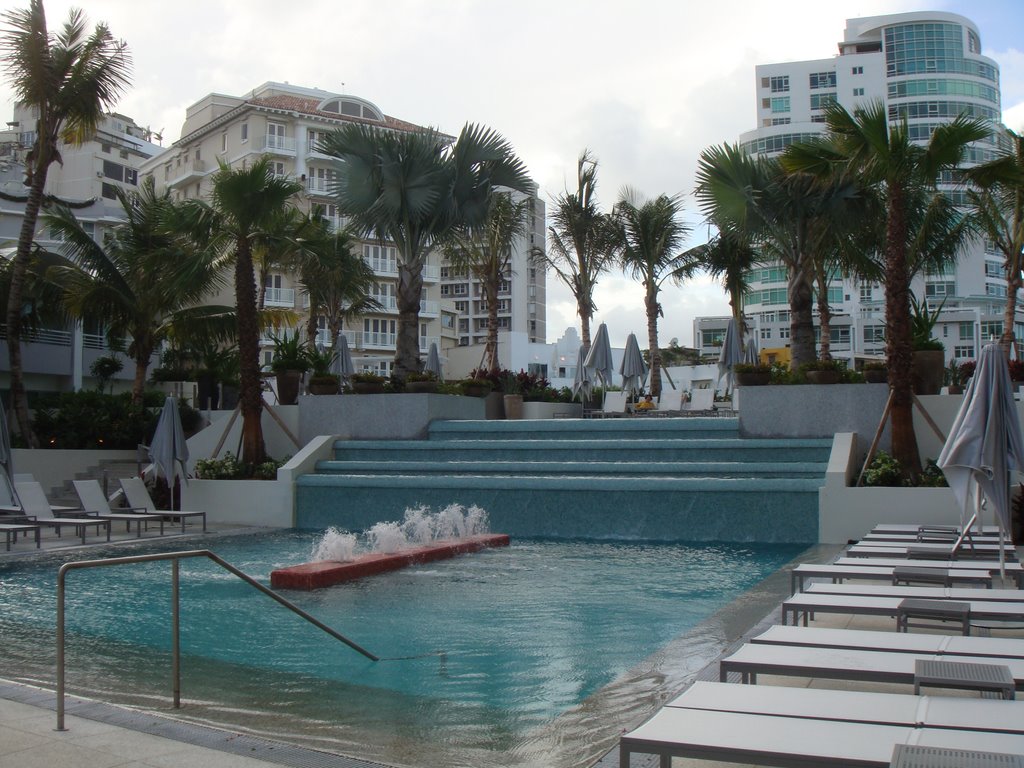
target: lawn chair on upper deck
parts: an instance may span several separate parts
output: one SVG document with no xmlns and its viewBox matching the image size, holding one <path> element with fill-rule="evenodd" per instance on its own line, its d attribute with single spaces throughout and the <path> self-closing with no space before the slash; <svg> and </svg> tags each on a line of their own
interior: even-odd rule
<svg viewBox="0 0 1024 768">
<path fill-rule="evenodd" d="M 157 510 L 143 479 L 138 477 L 120 479 L 120 482 L 129 504 L 136 508 L 141 508 L 150 513 L 162 515 L 166 519 L 179 518 L 181 522 L 182 532 L 185 533 L 185 522 L 187 518 L 201 517 L 204 533 L 206 529 L 206 512 L 199 511 Z"/>
<path fill-rule="evenodd" d="M 94 480 L 74 480 L 73 486 L 87 513 L 103 520 L 111 521 L 118 520 L 126 522 L 128 531 L 130 531 L 132 523 L 136 523 L 137 537 L 141 536 L 144 524 L 147 531 L 149 522 L 155 522 L 159 523 L 160 536 L 164 536 L 164 516 L 157 514 L 150 514 L 140 509 L 129 508 L 119 512 L 112 510 L 106 497 L 98 481 Z"/>
<path fill-rule="evenodd" d="M 84 546 L 88 527 L 95 526 L 98 534 L 105 528 L 108 542 L 110 538 L 110 521 L 86 517 L 83 512 L 75 517 L 65 511 L 60 517 L 55 514 L 40 484 L 34 481 L 28 482 L 15 482 L 16 493 L 21 502 L 23 511 L 31 522 L 55 529 L 59 537 L 63 528 L 73 527 Z"/>
</svg>

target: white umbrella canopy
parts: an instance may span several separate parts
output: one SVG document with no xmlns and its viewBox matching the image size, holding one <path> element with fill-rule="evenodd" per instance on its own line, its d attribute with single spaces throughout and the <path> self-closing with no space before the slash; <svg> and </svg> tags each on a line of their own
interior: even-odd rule
<svg viewBox="0 0 1024 768">
<path fill-rule="evenodd" d="M 603 386 L 607 388 L 612 384 L 613 364 L 611 348 L 607 327 L 605 323 L 601 323 L 593 340 L 591 348 L 588 353 L 584 364 L 588 377 L 595 377 L 600 380 Z"/>
<path fill-rule="evenodd" d="M 590 398 L 593 390 L 593 383 L 585 366 L 585 361 L 588 355 L 589 347 L 581 344 L 578 354 L 576 368 L 572 390 L 574 398 L 580 396 L 581 402 Z"/>
<path fill-rule="evenodd" d="M 961 507 L 964 524 L 971 518 L 970 508 L 972 500 L 979 505 L 982 497 L 986 499 L 1003 531 L 1008 533 L 1010 525 L 1010 472 L 1024 471 L 1024 441 L 1013 397 L 1008 365 L 1002 349 L 998 344 L 989 344 L 983 348 L 960 409 L 937 461 Z"/>
<path fill-rule="evenodd" d="M 753 335 L 749 335 L 744 345 L 743 363 L 752 365 L 756 365 L 760 362 L 758 345 L 756 340 Z"/>
<path fill-rule="evenodd" d="M 735 376 L 733 366 L 743 361 L 744 350 L 741 344 L 735 318 L 730 318 L 718 360 L 719 382 L 725 377 L 727 390 L 733 388 Z"/>
<path fill-rule="evenodd" d="M 343 332 L 339 332 L 335 344 L 336 354 L 332 367 L 332 372 L 340 377 L 345 381 L 349 380 L 355 372 L 354 365 L 348 345 L 347 338 Z"/>
<path fill-rule="evenodd" d="M 157 471 L 158 475 L 162 474 L 167 480 L 171 493 L 171 508 L 173 509 L 173 494 L 176 476 L 180 469 L 180 475 L 187 484 L 187 474 L 186 463 L 189 457 L 189 451 L 185 437 L 176 398 L 167 397 L 160 415 L 149 449 L 150 458 Z"/>
<path fill-rule="evenodd" d="M 442 369 L 436 342 L 432 342 L 429 349 L 427 359 L 424 366 L 424 372 L 431 373 L 435 375 L 438 381 L 442 381 Z"/>
<path fill-rule="evenodd" d="M 630 333 L 626 342 L 623 359 L 619 371 L 623 378 L 623 389 L 628 396 L 641 389 L 647 376 L 648 370 L 641 353 L 637 339 L 634 333 Z"/>
</svg>

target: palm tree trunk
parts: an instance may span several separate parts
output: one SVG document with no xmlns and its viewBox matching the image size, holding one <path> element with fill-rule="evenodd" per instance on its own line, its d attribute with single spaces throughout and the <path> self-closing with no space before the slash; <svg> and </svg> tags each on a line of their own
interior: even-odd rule
<svg viewBox="0 0 1024 768">
<path fill-rule="evenodd" d="M 15 259 L 12 267 L 6 319 L 9 354 L 11 407 L 15 414 L 20 434 L 30 448 L 39 448 L 39 442 L 33 430 L 28 410 L 21 350 L 22 311 L 25 277 L 30 262 L 34 237 L 49 165 L 49 154 L 44 147 L 44 143 L 41 138 L 36 144 L 41 155 L 35 164 L 22 222 Z"/>
<path fill-rule="evenodd" d="M 659 397 L 661 392 L 661 357 L 658 342 L 658 320 L 659 308 L 657 288 L 649 288 L 645 297 L 645 305 L 647 316 L 647 325 L 650 362 L 650 394 L 655 398 Z"/>
<path fill-rule="evenodd" d="M 816 359 L 813 319 L 813 282 L 811 277 L 806 273 L 806 269 L 796 270 L 790 275 L 788 289 L 791 316 L 790 320 L 791 336 L 790 344 L 792 360 L 791 367 L 795 369 Z"/>
<path fill-rule="evenodd" d="M 488 309 L 488 329 L 484 360 L 487 370 L 492 373 L 496 373 L 500 370 L 498 351 L 498 301 L 499 275 L 492 273 L 483 281 L 483 290 Z"/>
<path fill-rule="evenodd" d="M 1004 312 L 1003 331 L 1000 342 L 1008 356 L 1015 343 L 1015 317 L 1017 302 L 1017 293 L 1024 283 L 1021 278 L 1021 257 L 1018 253 L 1015 258 L 1011 259 L 1011 268 L 1007 270 L 1006 276 L 1007 280 L 1007 297 Z"/>
<path fill-rule="evenodd" d="M 255 465 L 264 462 L 266 453 L 261 424 L 263 400 L 259 367 L 259 334 L 253 261 L 248 238 L 239 238 L 236 245 L 235 280 L 238 342 L 240 363 L 240 384 L 239 403 L 243 420 L 242 429 L 241 460 L 243 464 Z"/>
<path fill-rule="evenodd" d="M 828 281 L 824 269 L 816 268 L 816 275 L 817 289 L 820 333 L 819 354 L 819 360 L 828 361 L 832 359 L 830 348 L 831 342 L 831 310 L 828 299 Z"/>
<path fill-rule="evenodd" d="M 306 328 L 307 344 L 311 350 L 316 350 L 317 344 L 317 338 L 319 329 L 318 316 L 311 305 Z"/>
<path fill-rule="evenodd" d="M 134 406 L 141 407 L 143 403 L 143 397 L 149 362 L 153 351 L 152 347 L 142 350 L 136 345 L 137 353 L 134 358 L 135 366 L 135 371 L 132 389 L 132 402 Z"/>
<path fill-rule="evenodd" d="M 885 279 L 887 338 L 886 342 L 887 364 L 892 395 L 891 421 L 892 433 L 892 453 L 910 479 L 916 479 L 921 470 L 920 460 L 913 422 L 912 359 L 909 275 L 906 260 L 906 215 L 903 187 L 897 183 L 891 185 L 886 237 L 886 256 Z"/>
<path fill-rule="evenodd" d="M 419 372 L 420 364 L 419 314 L 422 289 L 422 264 L 399 264 L 399 276 L 396 299 L 399 315 L 393 375 L 403 380 L 408 373 Z"/>
</svg>

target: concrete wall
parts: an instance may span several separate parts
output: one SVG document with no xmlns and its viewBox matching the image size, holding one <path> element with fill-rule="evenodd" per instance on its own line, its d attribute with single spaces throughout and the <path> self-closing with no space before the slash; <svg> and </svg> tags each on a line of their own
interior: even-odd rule
<svg viewBox="0 0 1024 768">
<path fill-rule="evenodd" d="M 228 427 L 233 411 L 209 411 L 211 424 L 188 440 L 190 456 L 188 464 L 189 472 L 193 471 L 196 459 L 211 458 L 214 449 Z M 262 415 L 261 423 L 268 455 L 278 459 L 295 455 L 300 451 L 302 442 L 296 444 L 273 418 L 266 408 Z M 237 456 L 241 433 L 242 419 L 240 412 L 228 431 L 218 456 L 221 457 L 229 451 Z M 298 436 L 299 428 L 299 406 L 273 406 L 273 412 L 278 416 L 293 435 Z"/>
<path fill-rule="evenodd" d="M 373 395 L 301 396 L 298 405 L 299 417 L 298 434 L 303 445 L 318 435 L 334 434 L 343 439 L 421 439 L 426 437 L 430 422 L 437 419 L 465 419 L 476 420 L 485 418 L 484 400 L 479 398 L 434 394 L 381 394 Z"/>
<path fill-rule="evenodd" d="M 293 527 L 293 485 L 290 481 L 228 480 L 202 480 L 192 479 L 182 486 L 182 509 L 207 511 L 208 523 L 230 523 L 259 526 L 282 527 Z"/>
<path fill-rule="evenodd" d="M 82 473 L 106 460 L 130 461 L 136 459 L 136 452 L 132 450 L 119 451 L 85 450 L 15 449 L 12 452 L 14 472 L 32 474 L 47 492 L 62 487 L 64 483 L 75 478 L 76 474 Z M 117 486 L 115 482 L 110 490 L 115 490 Z"/>
</svg>

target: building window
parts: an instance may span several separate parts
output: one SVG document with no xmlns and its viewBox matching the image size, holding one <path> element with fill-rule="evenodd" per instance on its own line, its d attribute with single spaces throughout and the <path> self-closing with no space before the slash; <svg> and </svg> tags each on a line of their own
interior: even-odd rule
<svg viewBox="0 0 1024 768">
<path fill-rule="evenodd" d="M 973 345 L 958 345 L 954 347 L 954 357 L 958 359 L 973 359 L 975 356 L 974 346 Z"/>
<path fill-rule="evenodd" d="M 772 93 L 782 93 L 789 92 L 790 88 L 789 83 L 789 75 L 785 76 L 775 76 L 770 78 L 770 89 Z"/>
<path fill-rule="evenodd" d="M 875 326 L 865 326 L 863 329 L 863 338 L 865 343 L 881 343 L 885 341 L 885 328 L 882 324 Z"/>
<path fill-rule="evenodd" d="M 996 340 L 1002 336 L 1003 328 L 1003 321 L 982 321 L 980 325 L 980 329 L 982 341 Z"/>
<path fill-rule="evenodd" d="M 997 262 L 985 261 L 985 276 L 990 277 L 999 278 L 1003 277 L 1003 265 Z"/>
<path fill-rule="evenodd" d="M 863 73 L 863 66 L 854 66 L 856 67 L 852 67 L 851 72 L 852 75 L 862 75 Z"/>
<path fill-rule="evenodd" d="M 836 95 L 833 91 L 829 93 L 821 93 L 811 94 L 810 99 L 810 108 L 813 110 L 821 110 L 836 102 Z"/>
<path fill-rule="evenodd" d="M 789 340 L 791 337 L 791 329 L 788 327 L 783 327 L 779 329 L 780 340 Z"/>
<path fill-rule="evenodd" d="M 959 338 L 961 341 L 966 340 L 973 340 L 974 336 L 974 326 L 972 322 L 969 321 L 965 322 L 959 322 L 958 325 Z"/>
<path fill-rule="evenodd" d="M 760 340 L 770 340 L 772 337 L 771 328 L 761 328 L 760 331 Z"/>
<path fill-rule="evenodd" d="M 790 112 L 790 97 L 775 97 L 770 100 L 771 110 L 774 113 Z"/>
<path fill-rule="evenodd" d="M 859 97 L 864 96 L 865 92 L 865 88 L 854 88 L 853 91 L 853 96 L 855 97 Z"/>
<path fill-rule="evenodd" d="M 1007 286 L 991 283 L 986 283 L 986 295 L 990 297 L 999 298 L 1006 298 L 1007 294 Z"/>
<path fill-rule="evenodd" d="M 832 72 L 809 73 L 809 85 L 810 89 L 836 88 L 836 74 L 833 70 Z"/>
<path fill-rule="evenodd" d="M 955 282 L 935 282 L 926 284 L 925 291 L 926 298 L 943 298 L 956 295 L 956 287 Z"/>
<path fill-rule="evenodd" d="M 225 153 L 227 150 L 227 134 L 225 131 L 221 136 L 221 153 Z"/>
<path fill-rule="evenodd" d="M 248 141 L 248 123 L 242 123 L 240 127 L 240 135 L 242 144 Z"/>
<path fill-rule="evenodd" d="M 103 198 L 110 199 L 117 199 L 117 186 L 104 182 L 101 186 L 101 192 Z"/>
<path fill-rule="evenodd" d="M 791 117 L 784 117 L 782 118 L 773 118 L 769 121 L 771 125 L 786 125 L 791 123 Z"/>
</svg>

